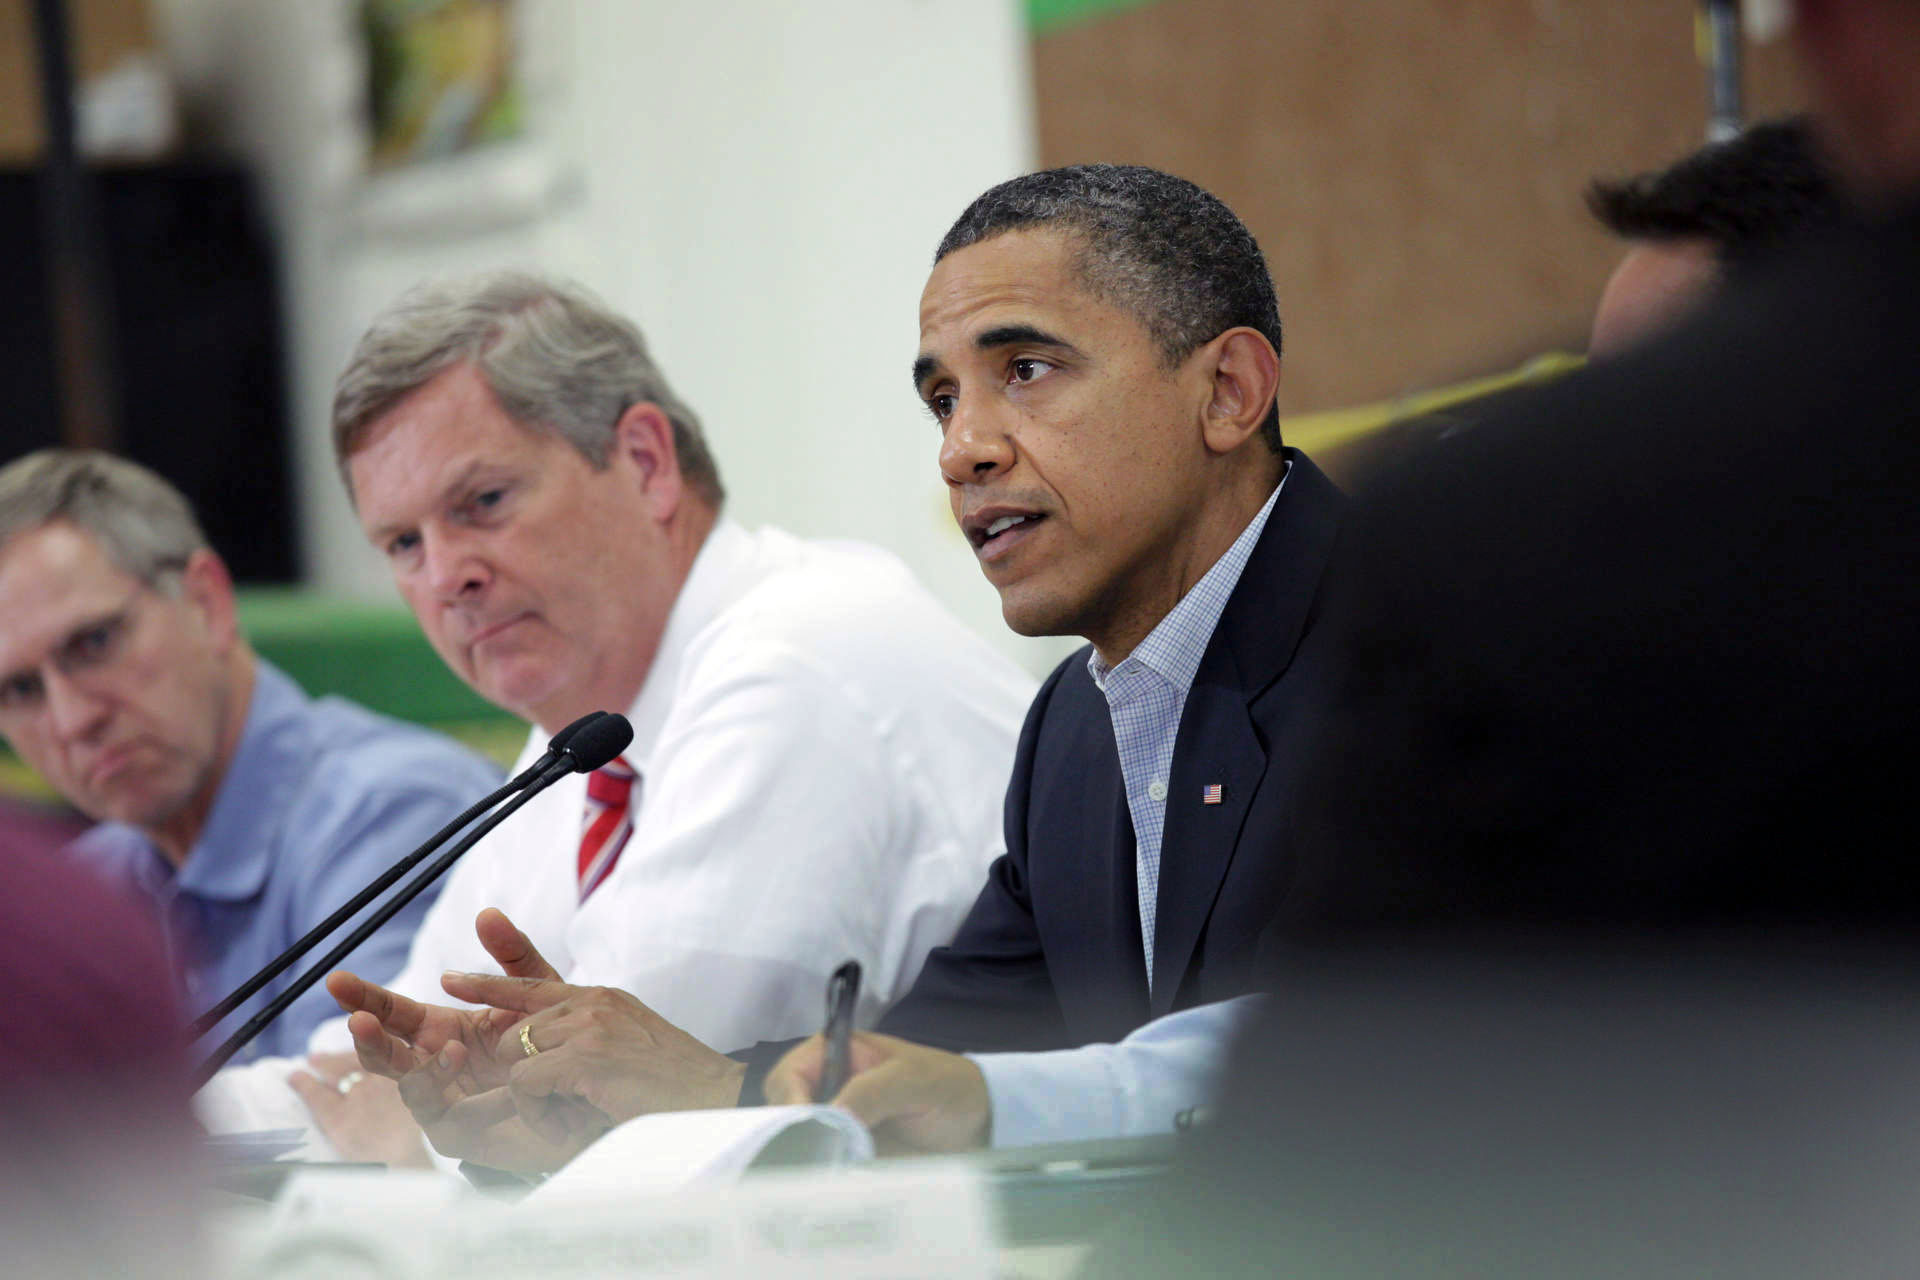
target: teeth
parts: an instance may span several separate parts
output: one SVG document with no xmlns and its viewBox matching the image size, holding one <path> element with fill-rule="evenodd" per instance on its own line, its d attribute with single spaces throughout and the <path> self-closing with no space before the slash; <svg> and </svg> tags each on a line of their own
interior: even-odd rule
<svg viewBox="0 0 1920 1280">
<path fill-rule="evenodd" d="M 986 530 L 986 536 L 990 538 L 995 536 L 1007 529 L 1024 522 L 1031 517 L 1021 515 L 1016 516 L 1004 516 L 993 521 Z"/>
</svg>

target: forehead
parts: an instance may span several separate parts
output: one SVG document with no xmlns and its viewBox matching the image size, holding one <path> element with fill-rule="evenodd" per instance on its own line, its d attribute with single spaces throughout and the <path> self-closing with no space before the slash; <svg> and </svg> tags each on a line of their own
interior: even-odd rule
<svg viewBox="0 0 1920 1280">
<path fill-rule="evenodd" d="M 116 566 L 96 539 L 66 521 L 57 521 L 17 535 L 0 546 L 0 671 L 36 662 L 43 653 L 62 642 L 72 629 L 117 609 L 140 584 L 137 578 Z"/>
<path fill-rule="evenodd" d="M 347 472 L 363 525 L 371 528 L 404 518 L 447 499 L 447 490 L 484 467 L 542 465 L 567 454 L 579 458 L 570 446 L 547 434 L 522 427 L 506 414 L 477 370 L 468 363 L 443 372 L 407 396 L 370 426 L 360 447 L 348 459 Z"/>
<path fill-rule="evenodd" d="M 1006 232 L 951 253 L 935 265 L 923 291 L 919 315 L 923 348 L 938 359 L 956 359 L 973 334 L 1015 322 L 1046 322 L 1041 326 L 1078 339 L 1099 334 L 1146 339 L 1146 329 L 1131 313 L 1094 295 L 1087 288 L 1079 268 L 1085 241 L 1069 232 L 1037 229 Z"/>
</svg>

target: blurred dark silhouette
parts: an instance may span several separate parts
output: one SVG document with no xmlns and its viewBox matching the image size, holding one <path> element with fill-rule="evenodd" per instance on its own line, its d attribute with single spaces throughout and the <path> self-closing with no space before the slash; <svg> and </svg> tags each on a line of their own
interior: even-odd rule
<svg viewBox="0 0 1920 1280">
<path fill-rule="evenodd" d="M 1340 624 L 1350 666 L 1326 706 L 1274 951 L 1272 1017 L 1239 1049 L 1221 1118 L 1153 1214 L 1128 1223 L 1094 1270 L 1117 1274 L 1506 1275 L 1901 1274 L 1920 1256 L 1920 1134 L 1910 1101 L 1920 1053 L 1920 885 L 1911 871 L 1910 743 L 1920 712 L 1920 177 L 1920 5 L 1908 0 L 1805 0 L 1795 21 L 1832 136 L 1865 214 L 1735 281 L 1672 332 L 1546 388 L 1506 397 L 1482 419 L 1376 479 L 1342 548 Z"/>
</svg>

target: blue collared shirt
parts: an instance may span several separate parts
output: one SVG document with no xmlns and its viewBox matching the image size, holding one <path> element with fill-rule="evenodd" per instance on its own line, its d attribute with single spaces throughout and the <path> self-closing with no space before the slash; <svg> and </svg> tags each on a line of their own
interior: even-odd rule
<svg viewBox="0 0 1920 1280">
<path fill-rule="evenodd" d="M 1092 679 L 1108 701 L 1135 838 L 1137 891 L 1148 980 L 1151 985 L 1154 962 L 1158 879 L 1169 773 L 1182 711 L 1203 654 L 1285 483 L 1287 474 L 1233 544 L 1124 660 L 1109 667 L 1094 650 L 1088 658 Z"/>
<path fill-rule="evenodd" d="M 139 829 L 118 822 L 98 825 L 69 847 L 76 860 L 157 910 L 164 927 L 184 1009 L 191 1015 L 213 1005 L 433 832 L 499 783 L 499 772 L 483 759 L 438 734 L 380 716 L 339 698 L 309 699 L 289 677 L 260 660 L 243 736 L 199 838 L 177 871 Z M 436 892 L 429 888 L 344 962 L 364 977 L 382 982 L 400 970 L 413 934 Z M 235 1059 L 304 1054 L 309 1033 L 339 1009 L 317 984 Z M 306 961 L 295 965 L 209 1034 L 201 1048 L 218 1044 L 344 936 L 351 923 Z"/>
</svg>

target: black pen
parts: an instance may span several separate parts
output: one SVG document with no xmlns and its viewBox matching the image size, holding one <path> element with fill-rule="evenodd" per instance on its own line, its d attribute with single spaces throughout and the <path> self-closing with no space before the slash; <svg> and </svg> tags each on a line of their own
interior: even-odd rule
<svg viewBox="0 0 1920 1280">
<path fill-rule="evenodd" d="M 829 1102 L 841 1091 L 851 1074 L 851 1036 L 861 977 L 861 966 L 857 960 L 848 960 L 836 969 L 829 979 L 826 993 L 825 1058 L 815 1097 L 815 1102 Z"/>
</svg>

